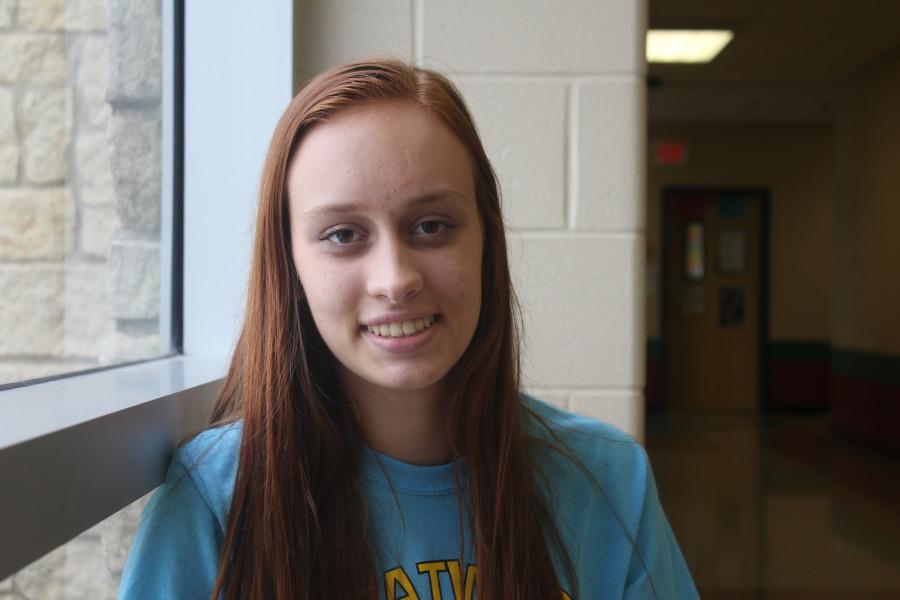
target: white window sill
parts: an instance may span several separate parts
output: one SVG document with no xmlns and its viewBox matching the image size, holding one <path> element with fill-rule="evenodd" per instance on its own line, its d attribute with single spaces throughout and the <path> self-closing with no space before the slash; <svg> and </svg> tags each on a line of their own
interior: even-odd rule
<svg viewBox="0 0 900 600">
<path fill-rule="evenodd" d="M 226 357 L 181 355 L 0 391 L 0 539 L 0 581 L 152 490 L 161 483 L 172 448 L 185 436 L 205 424 L 226 369 Z"/>
</svg>

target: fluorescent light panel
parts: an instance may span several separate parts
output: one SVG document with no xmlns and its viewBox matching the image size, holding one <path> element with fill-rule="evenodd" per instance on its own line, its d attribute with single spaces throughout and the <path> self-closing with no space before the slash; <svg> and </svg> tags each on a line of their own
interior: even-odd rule
<svg viewBox="0 0 900 600">
<path fill-rule="evenodd" d="M 646 38 L 646 54 L 648 62 L 657 63 L 707 63 L 713 60 L 719 53 L 733 38 L 733 32 L 729 30 L 648 30 Z"/>
</svg>

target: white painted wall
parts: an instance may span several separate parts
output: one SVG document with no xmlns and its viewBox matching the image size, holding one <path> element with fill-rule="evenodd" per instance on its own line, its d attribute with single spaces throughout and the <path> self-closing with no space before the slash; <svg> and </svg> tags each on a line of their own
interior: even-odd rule
<svg viewBox="0 0 900 600">
<path fill-rule="evenodd" d="M 897 317 L 897 307 L 900 302 L 900 244 L 897 237 L 897 226 L 900 221 L 900 116 L 896 110 L 900 101 L 900 48 L 860 71 L 848 80 L 840 93 L 836 109 L 836 176 L 834 248 L 835 262 L 833 286 L 833 343 L 836 348 L 899 356 L 900 352 L 900 321 Z"/>
<path fill-rule="evenodd" d="M 644 414 L 644 169 L 645 88 L 644 37 L 647 10 L 643 0 L 492 1 L 464 0 L 295 0 L 295 86 L 322 69 L 344 61 L 384 53 L 437 69 L 454 79 L 467 98 L 501 182 L 510 235 L 514 277 L 524 312 L 526 333 L 525 372 L 528 390 L 557 404 L 605 420 L 642 439 Z"/>
<path fill-rule="evenodd" d="M 254 4 L 251 14 L 243 3 L 185 2 L 184 227 L 184 353 L 191 355 L 216 355 L 228 360 L 239 334 L 245 303 L 259 179 L 268 145 L 278 119 L 291 99 L 292 0 L 271 0 Z"/>
</svg>

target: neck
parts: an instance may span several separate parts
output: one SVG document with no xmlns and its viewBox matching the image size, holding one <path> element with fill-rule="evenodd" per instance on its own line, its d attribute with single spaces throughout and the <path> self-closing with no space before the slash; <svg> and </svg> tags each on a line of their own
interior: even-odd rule
<svg viewBox="0 0 900 600">
<path fill-rule="evenodd" d="M 398 460 L 417 465 L 435 465 L 447 463 L 452 458 L 446 425 L 449 414 L 449 403 L 441 386 L 420 390 L 389 390 L 378 388 L 349 375 L 343 378 L 350 398 L 356 409 L 364 437 L 371 448 Z"/>
</svg>

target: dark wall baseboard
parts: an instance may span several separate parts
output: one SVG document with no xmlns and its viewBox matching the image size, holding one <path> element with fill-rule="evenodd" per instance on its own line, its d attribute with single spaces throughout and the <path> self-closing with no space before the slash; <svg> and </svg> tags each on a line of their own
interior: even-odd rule
<svg viewBox="0 0 900 600">
<path fill-rule="evenodd" d="M 895 451 L 900 451 L 900 356 L 835 348 L 832 353 L 832 419 L 836 430 L 849 436 Z"/>
<path fill-rule="evenodd" d="M 844 435 L 892 450 L 900 450 L 900 356 L 834 347 L 825 340 L 779 340 L 768 342 L 763 353 L 766 385 L 762 405 L 766 411 L 790 411 L 831 410 L 835 429 Z M 664 385 L 664 359 L 661 339 L 648 339 L 647 344 L 646 399 L 648 411 L 665 410 Z"/>
<path fill-rule="evenodd" d="M 767 385 L 762 404 L 766 410 L 827 410 L 831 405 L 831 346 L 827 340 L 771 340 L 766 345 L 764 353 Z"/>
</svg>

